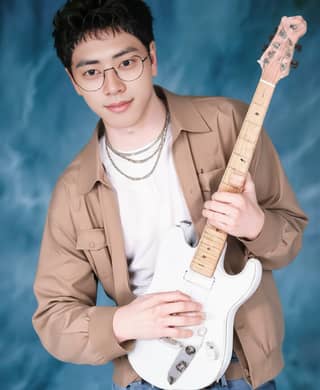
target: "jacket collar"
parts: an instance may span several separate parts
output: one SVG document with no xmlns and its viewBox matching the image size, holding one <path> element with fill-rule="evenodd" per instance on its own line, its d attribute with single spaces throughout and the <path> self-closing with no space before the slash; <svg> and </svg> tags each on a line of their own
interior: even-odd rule
<svg viewBox="0 0 320 390">
<path fill-rule="evenodd" d="M 172 137 L 174 143 L 182 130 L 189 132 L 199 133 L 211 131 L 190 97 L 177 95 L 159 86 L 155 86 L 155 90 L 158 96 L 166 101 L 169 110 L 172 130 Z M 101 182 L 111 188 L 111 184 L 106 175 L 100 158 L 99 141 L 105 130 L 102 120 L 100 119 L 96 127 L 92 137 L 79 156 L 80 162 L 80 167 L 78 180 L 79 190 L 80 194 L 86 194 L 91 190 L 97 181 Z"/>
</svg>

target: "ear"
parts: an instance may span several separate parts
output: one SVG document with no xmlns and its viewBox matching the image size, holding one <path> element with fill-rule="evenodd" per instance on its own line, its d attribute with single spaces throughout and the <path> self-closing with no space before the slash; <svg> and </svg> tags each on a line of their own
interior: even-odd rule
<svg viewBox="0 0 320 390">
<path fill-rule="evenodd" d="M 154 41 L 152 41 L 149 46 L 150 58 L 151 59 L 152 75 L 153 77 L 157 76 L 158 69 L 157 60 L 156 45 Z"/>
<path fill-rule="evenodd" d="M 71 73 L 70 72 L 66 67 L 65 70 L 69 77 L 72 83 L 74 88 L 78 94 L 78 95 L 82 96 L 83 94 L 81 89 L 80 88 L 75 82 L 73 78 Z"/>
</svg>

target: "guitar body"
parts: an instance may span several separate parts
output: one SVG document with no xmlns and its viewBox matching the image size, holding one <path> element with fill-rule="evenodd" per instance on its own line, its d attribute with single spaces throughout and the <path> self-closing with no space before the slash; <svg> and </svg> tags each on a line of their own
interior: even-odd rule
<svg viewBox="0 0 320 390">
<path fill-rule="evenodd" d="M 224 269 L 224 262 L 225 248 L 220 258 L 214 274 L 211 278 L 194 273 L 190 268 L 190 264 L 196 250 L 186 243 L 183 230 L 179 227 L 173 227 L 167 234 L 161 244 L 156 263 L 156 267 L 153 279 L 146 293 L 179 290 L 188 294 L 195 300 L 201 302 L 207 318 L 199 327 L 191 327 L 195 334 L 189 338 L 171 340 L 161 339 L 137 340 L 134 350 L 129 353 L 128 358 L 135 371 L 144 379 L 150 383 L 160 388 L 165 389 L 195 390 L 207 386 L 222 376 L 228 366 L 232 356 L 234 316 L 237 310 L 256 290 L 261 280 L 262 268 L 260 262 L 255 259 L 249 259 L 244 269 L 238 275 L 228 275 Z M 196 351 L 187 368 L 181 362 L 186 361 L 181 350 L 188 346 L 193 346 Z M 176 379 L 174 383 L 170 384 L 173 380 L 170 376 Z M 179 360 L 179 352 L 183 359 Z M 180 366 L 178 370 L 172 367 Z"/>
</svg>

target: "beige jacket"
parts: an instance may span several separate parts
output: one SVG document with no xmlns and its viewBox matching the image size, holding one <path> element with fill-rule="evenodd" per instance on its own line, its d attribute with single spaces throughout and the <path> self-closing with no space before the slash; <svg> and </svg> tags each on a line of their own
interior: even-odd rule
<svg viewBox="0 0 320 390">
<path fill-rule="evenodd" d="M 33 325 L 45 348 L 54 356 L 63 361 L 81 364 L 101 365 L 114 360 L 114 381 L 123 387 L 139 377 L 130 366 L 126 354 L 134 345 L 134 341 L 128 341 L 119 345 L 113 333 L 112 320 L 117 307 L 109 306 L 96 306 L 97 281 L 100 281 L 107 295 L 119 305 L 125 305 L 135 298 L 130 289 L 123 237 L 116 195 L 104 171 L 99 155 L 98 138 L 104 130 L 101 120 L 90 141 L 60 177 L 53 192 L 45 225 L 34 289 L 39 305 L 33 317 Z M 259 237 L 253 241 L 239 240 L 229 236 L 226 260 L 226 270 L 230 273 L 238 273 L 244 265 L 250 253 L 259 258 L 263 266 L 262 282 L 255 294 L 239 309 L 235 319 L 234 348 L 239 358 L 244 377 L 256 387 L 277 375 L 283 367 L 281 348 L 284 333 L 281 307 L 272 271 L 286 265 L 296 256 L 301 245 L 302 231 L 307 222 L 307 218 L 299 207 L 268 136 L 262 132 L 250 170 L 256 185 L 258 200 L 265 213 L 265 223 Z M 216 190 L 227 163 L 248 106 L 236 100 L 217 97 L 181 97 L 156 87 L 157 93 L 165 95 L 170 110 L 173 133 L 173 155 L 178 176 L 198 237 L 204 227 L 205 221 L 201 214 L 203 203 Z"/>
</svg>

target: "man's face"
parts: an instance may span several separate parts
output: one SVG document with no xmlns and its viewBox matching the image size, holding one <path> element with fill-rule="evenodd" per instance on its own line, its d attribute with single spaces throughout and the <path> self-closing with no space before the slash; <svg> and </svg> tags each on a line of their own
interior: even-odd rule
<svg viewBox="0 0 320 390">
<path fill-rule="evenodd" d="M 157 74 L 157 63 L 154 43 L 152 42 L 150 46 L 150 58 L 144 45 L 134 36 L 128 33 L 122 32 L 115 34 L 111 33 L 103 33 L 99 39 L 95 38 L 89 38 L 85 41 L 80 42 L 74 49 L 72 57 L 72 73 L 76 81 L 86 78 L 89 79 L 109 68 L 124 69 L 129 65 L 128 59 L 141 57 L 143 59 L 148 56 L 143 65 L 143 71 L 140 77 L 132 81 L 124 81 L 119 78 L 113 69 L 111 69 L 105 72 L 105 80 L 103 85 L 99 90 L 90 92 L 84 90 L 71 79 L 78 94 L 82 96 L 88 105 L 98 116 L 102 118 L 106 127 L 119 128 L 128 128 L 138 124 L 147 111 L 151 100 L 154 96 L 154 92 L 152 78 Z"/>
</svg>

